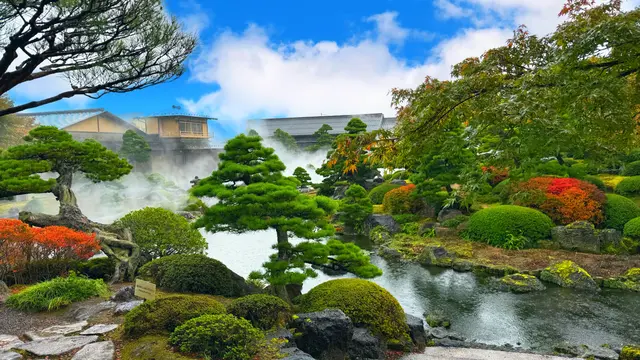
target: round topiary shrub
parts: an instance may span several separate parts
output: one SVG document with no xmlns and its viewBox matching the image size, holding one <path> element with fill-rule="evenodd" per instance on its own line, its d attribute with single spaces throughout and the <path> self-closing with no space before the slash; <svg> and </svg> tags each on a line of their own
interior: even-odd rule
<svg viewBox="0 0 640 360">
<path fill-rule="evenodd" d="M 615 192 L 621 195 L 626 196 L 631 196 L 640 195 L 640 176 L 633 176 L 624 179 L 618 183 L 615 188 Z"/>
<path fill-rule="evenodd" d="M 640 216 L 640 209 L 635 202 L 623 196 L 612 194 L 606 194 L 607 200 L 604 211 L 605 213 L 605 228 L 611 228 L 623 231 L 625 224 L 632 219 Z"/>
<path fill-rule="evenodd" d="M 150 260 L 160 257 L 177 254 L 201 254 L 206 248 L 207 244 L 204 238 L 197 229 L 193 228 L 185 218 L 166 209 L 146 207 L 146 208 L 129 213 L 116 222 L 117 225 L 130 228 L 134 242 L 139 245 L 142 256 Z"/>
<path fill-rule="evenodd" d="M 383 202 L 385 194 L 394 189 L 398 188 L 400 186 L 393 184 L 385 183 L 380 185 L 373 188 L 369 193 L 369 197 L 374 205 L 381 205 Z"/>
<path fill-rule="evenodd" d="M 640 217 L 635 217 L 637 218 L 632 219 L 625 224 L 623 233 L 625 237 L 629 237 L 635 239 L 640 239 Z"/>
<path fill-rule="evenodd" d="M 205 315 L 190 320 L 175 329 L 170 338 L 170 343 L 177 346 L 181 352 L 200 355 L 210 359 L 243 360 L 254 358 L 264 344 L 264 336 L 261 331 L 253 327 L 249 321 L 228 314 L 226 315 Z"/>
<path fill-rule="evenodd" d="M 639 161 L 635 161 L 628 163 L 624 165 L 624 170 L 621 175 L 628 176 L 636 176 L 640 175 L 640 159 Z"/>
<path fill-rule="evenodd" d="M 289 304 L 280 298 L 275 296 L 262 294 L 255 294 L 242 297 L 235 300 L 227 307 L 228 312 L 236 316 L 250 321 L 254 327 L 264 330 L 268 330 L 276 327 L 283 326 L 289 319 L 291 315 L 291 308 Z"/>
<path fill-rule="evenodd" d="M 599 189 L 603 191 L 607 190 L 606 189 L 606 186 L 603 180 L 596 176 L 591 175 L 587 175 L 582 179 L 585 181 L 590 183 L 594 185 Z"/>
<path fill-rule="evenodd" d="M 463 233 L 463 236 L 468 239 L 474 241 L 484 242 L 497 247 L 508 247 L 507 242 L 514 237 L 523 236 L 528 239 L 531 245 L 539 240 L 549 238 L 551 234 L 551 229 L 554 225 L 551 219 L 543 213 L 534 209 L 512 205 L 503 205 L 481 210 L 475 213 L 471 216 Z"/>
<path fill-rule="evenodd" d="M 409 184 L 390 191 L 384 195 L 383 204 L 384 211 L 393 215 L 411 213 L 415 211 L 417 207 L 417 200 L 414 196 L 415 186 L 414 184 Z"/>
<path fill-rule="evenodd" d="M 138 337 L 150 334 L 158 334 L 172 331 L 178 326 L 189 320 L 202 315 L 215 314 L 225 314 L 226 310 L 223 304 L 210 297 L 201 295 L 172 295 L 145 302 L 135 308 L 125 315 L 124 328 L 125 335 L 129 337 Z"/>
<path fill-rule="evenodd" d="M 353 321 L 354 325 L 367 327 L 372 333 L 380 335 L 391 341 L 410 342 L 408 335 L 408 328 L 404 311 L 398 302 L 387 290 L 372 282 L 360 279 L 338 279 L 323 283 L 315 287 L 300 298 L 299 304 L 301 312 L 314 312 L 329 309 L 340 309 Z"/>
<path fill-rule="evenodd" d="M 153 282 L 161 289 L 174 292 L 185 292 L 218 295 L 229 297 L 237 297 L 249 294 L 251 289 L 243 278 L 232 271 L 220 262 L 204 255 L 173 255 L 154 260 L 144 265 L 139 271 L 140 276 Z"/>
</svg>

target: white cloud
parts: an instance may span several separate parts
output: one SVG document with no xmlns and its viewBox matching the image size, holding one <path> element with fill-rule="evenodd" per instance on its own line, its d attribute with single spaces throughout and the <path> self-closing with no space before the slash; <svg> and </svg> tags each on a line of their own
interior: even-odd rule
<svg viewBox="0 0 640 360">
<path fill-rule="evenodd" d="M 373 22 L 376 26 L 377 40 L 384 43 L 390 43 L 401 44 L 409 37 L 421 39 L 425 40 L 429 40 L 433 38 L 433 35 L 427 32 L 411 29 L 403 28 L 397 21 L 398 12 L 389 11 L 379 14 L 373 15 L 365 19 L 368 22 Z"/>
<path fill-rule="evenodd" d="M 393 117 L 394 112 L 390 105 L 390 89 L 395 88 L 412 88 L 422 82 L 427 75 L 443 79 L 449 78 L 452 65 L 470 56 L 478 56 L 490 48 L 502 45 L 511 34 L 511 30 L 495 29 L 465 30 L 453 38 L 443 41 L 434 48 L 431 56 L 422 63 L 410 65 L 391 51 L 389 41 L 397 42 L 409 36 L 413 30 L 402 28 L 396 21 L 396 15 L 391 12 L 368 18 L 376 22 L 376 31 L 359 41 L 342 44 L 332 41 L 299 41 L 288 43 L 273 43 L 264 29 L 256 25 L 251 25 L 242 33 L 224 32 L 194 60 L 191 67 L 192 80 L 218 86 L 218 90 L 206 94 L 197 99 L 179 99 L 189 112 L 213 114 L 221 120 L 221 125 L 227 120 L 231 120 L 227 125 L 242 128 L 244 120 L 255 117 L 285 115 L 292 116 L 381 112 Z"/>
<path fill-rule="evenodd" d="M 199 37 L 203 30 L 209 27 L 211 21 L 207 12 L 203 10 L 201 5 L 194 0 L 184 0 L 178 3 L 181 9 L 185 10 L 185 13 L 179 18 L 186 32 L 193 34 Z"/>
<path fill-rule="evenodd" d="M 459 18 L 469 16 L 473 14 L 472 10 L 459 6 L 449 0 L 435 0 L 434 4 L 440 11 L 440 15 L 445 18 Z"/>
</svg>

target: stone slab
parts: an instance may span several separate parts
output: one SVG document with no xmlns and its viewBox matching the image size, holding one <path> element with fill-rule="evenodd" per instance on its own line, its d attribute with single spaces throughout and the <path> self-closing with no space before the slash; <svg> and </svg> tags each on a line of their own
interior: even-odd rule
<svg viewBox="0 0 640 360">
<path fill-rule="evenodd" d="M 413 354 L 407 355 L 401 358 L 403 360 L 431 360 L 436 359 L 459 360 L 569 360 L 578 358 L 570 358 L 554 356 L 533 354 L 508 352 L 465 348 L 453 348 L 431 347 L 426 349 L 424 353 L 420 354 Z"/>
<path fill-rule="evenodd" d="M 0 352 L 10 350 L 15 347 L 23 344 L 23 340 L 22 342 L 17 336 L 0 334 Z"/>
<path fill-rule="evenodd" d="M 98 342 L 87 345 L 75 354 L 72 360 L 113 360 L 115 353 L 115 347 L 112 341 L 101 341 L 103 342 Z"/>
<path fill-rule="evenodd" d="M 107 333 L 112 331 L 116 329 L 120 325 L 116 324 L 97 324 L 81 332 L 80 335 L 99 335 Z"/>
<path fill-rule="evenodd" d="M 0 360 L 18 360 L 23 358 L 23 356 L 22 355 L 15 352 L 9 351 L 0 351 Z"/>
<path fill-rule="evenodd" d="M 35 331 L 30 331 L 25 333 L 25 337 L 31 340 L 39 340 L 51 337 L 62 336 L 82 331 L 82 329 L 88 325 L 87 321 L 81 321 L 79 322 L 70 324 L 62 325 L 55 325 L 41 330 Z"/>
<path fill-rule="evenodd" d="M 133 300 L 135 301 L 124 302 L 117 305 L 114 311 L 115 316 L 116 315 L 122 315 L 127 313 L 133 309 L 134 308 L 142 304 L 144 302 L 141 300 Z"/>
<path fill-rule="evenodd" d="M 20 346 L 16 347 L 16 349 L 27 351 L 38 356 L 57 356 L 85 346 L 98 340 L 98 336 L 71 336 L 67 337 L 60 336 L 56 337 L 51 337 L 26 343 Z"/>
</svg>

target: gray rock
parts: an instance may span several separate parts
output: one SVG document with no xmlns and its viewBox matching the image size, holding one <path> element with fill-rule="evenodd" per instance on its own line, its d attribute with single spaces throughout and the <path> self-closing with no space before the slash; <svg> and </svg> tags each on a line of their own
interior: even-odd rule
<svg viewBox="0 0 640 360">
<path fill-rule="evenodd" d="M 557 226 L 552 229 L 552 240 L 563 249 L 584 252 L 599 253 L 601 249 L 601 239 L 596 233 L 594 226 L 590 223 L 585 221 L 578 221 L 565 226 Z"/>
<path fill-rule="evenodd" d="M 41 330 L 35 331 L 29 331 L 24 334 L 28 339 L 33 340 L 39 340 L 48 338 L 53 337 L 62 336 L 82 331 L 82 329 L 88 325 L 87 321 L 82 321 L 70 324 L 62 325 L 55 325 Z"/>
<path fill-rule="evenodd" d="M 400 232 L 401 229 L 399 225 L 393 218 L 391 215 L 379 214 L 371 214 L 366 218 L 364 225 L 364 233 L 368 236 L 371 231 L 378 226 L 382 226 L 392 235 L 396 233 Z"/>
<path fill-rule="evenodd" d="M 462 272 L 469 272 L 473 270 L 474 265 L 472 261 L 461 259 L 454 259 L 453 264 L 453 268 L 455 271 Z"/>
<path fill-rule="evenodd" d="M 80 335 L 99 335 L 107 333 L 112 331 L 118 328 L 119 324 L 96 324 L 98 325 L 94 325 L 87 329 L 81 332 Z"/>
<path fill-rule="evenodd" d="M 540 275 L 541 280 L 553 283 L 563 287 L 573 288 L 585 290 L 599 291 L 600 289 L 597 284 L 587 272 L 576 264 L 567 260 L 552 265 L 543 270 Z"/>
<path fill-rule="evenodd" d="M 284 328 L 280 328 L 275 330 L 269 331 L 264 335 L 267 341 L 274 339 L 286 340 L 287 342 L 281 345 L 282 348 L 295 347 L 295 343 L 293 335 L 289 330 Z"/>
<path fill-rule="evenodd" d="M 15 352 L 9 351 L 0 351 L 0 360 L 18 360 L 23 358 L 23 356 L 22 355 Z"/>
<path fill-rule="evenodd" d="M 353 359 L 357 360 L 364 359 L 385 359 L 385 343 L 371 333 L 367 328 L 354 328 L 350 346 L 349 347 L 349 359 Z"/>
<path fill-rule="evenodd" d="M 532 275 L 527 275 L 518 273 L 516 274 L 507 275 L 500 279 L 496 281 L 496 286 L 498 290 L 505 291 L 510 291 L 516 293 L 527 293 L 533 291 L 541 291 L 546 289 L 546 288 L 539 279 Z"/>
<path fill-rule="evenodd" d="M 115 315 L 122 315 L 127 313 L 133 309 L 134 308 L 142 304 L 144 302 L 141 300 L 134 300 L 132 301 L 124 302 L 119 304 L 115 307 L 114 314 Z"/>
<path fill-rule="evenodd" d="M 116 303 L 111 301 L 107 301 L 91 305 L 87 305 L 80 303 L 72 304 L 72 307 L 69 313 L 78 321 L 84 321 L 102 312 L 112 310 L 116 307 Z"/>
<path fill-rule="evenodd" d="M 448 337 L 449 333 L 448 332 L 445 328 L 441 327 L 438 327 L 434 328 L 429 328 L 429 335 L 428 333 L 429 338 L 439 339 L 443 339 Z"/>
<path fill-rule="evenodd" d="M 98 342 L 87 345 L 84 347 L 73 356 L 72 360 L 113 360 L 115 353 L 115 347 L 112 341 L 101 341 L 103 342 Z"/>
<path fill-rule="evenodd" d="M 444 208 L 438 213 L 437 221 L 441 223 L 447 220 L 455 218 L 459 216 L 464 214 L 459 210 L 458 209 Z"/>
<path fill-rule="evenodd" d="M 135 295 L 134 297 L 135 290 L 133 286 L 126 286 L 121 288 L 115 293 L 115 294 L 111 296 L 110 300 L 116 302 L 126 302 L 130 301 L 135 300 Z"/>
<path fill-rule="evenodd" d="M 0 334 L 0 352 L 2 351 L 6 351 L 10 350 L 15 347 L 23 344 L 23 340 L 22 342 L 17 336 L 11 335 L 6 335 Z"/>
<path fill-rule="evenodd" d="M 407 324 L 409 328 L 409 333 L 411 338 L 414 345 L 418 351 L 422 351 L 426 346 L 427 341 L 426 336 L 424 325 L 424 321 L 420 318 L 406 313 L 406 318 Z"/>
<path fill-rule="evenodd" d="M 601 347 L 597 348 L 592 348 L 586 345 L 579 345 L 571 344 L 567 342 L 563 342 L 555 346 L 554 350 L 559 353 L 573 356 L 582 358 L 604 360 L 618 360 L 618 354 L 614 350 L 606 348 Z"/>
<path fill-rule="evenodd" d="M 295 337 L 296 345 L 303 351 L 311 355 L 314 359 L 325 360 L 341 360 L 347 357 L 349 348 L 349 344 L 353 334 L 353 325 L 351 321 L 342 311 L 330 309 L 319 312 L 298 314 L 296 319 L 292 321 L 291 327 L 295 328 L 296 336 L 299 332 L 300 335 Z"/>
<path fill-rule="evenodd" d="M 399 179 L 395 179 L 390 181 L 390 184 L 403 186 L 407 185 L 407 182 L 405 180 Z"/>
<path fill-rule="evenodd" d="M 349 187 L 349 185 L 344 185 L 340 186 L 336 186 L 332 198 L 335 200 L 339 200 L 343 199 L 346 195 L 346 192 Z"/>
<path fill-rule="evenodd" d="M 617 247 L 619 246 L 622 239 L 623 235 L 619 230 L 615 229 L 603 229 L 597 234 L 600 240 L 601 248 L 603 249 L 610 245 Z"/>
<path fill-rule="evenodd" d="M 308 354 L 297 348 L 286 348 L 280 352 L 286 356 L 281 360 L 315 360 L 312 356 Z"/>
<path fill-rule="evenodd" d="M 386 259 L 401 259 L 403 254 L 398 251 L 399 250 L 392 249 L 388 247 L 383 245 L 378 250 L 378 255 Z"/>
<path fill-rule="evenodd" d="M 456 256 L 456 253 L 449 253 L 446 248 L 439 246 L 427 246 L 419 257 L 419 261 L 421 264 L 429 266 L 430 265 L 444 267 L 451 267 Z"/>
<path fill-rule="evenodd" d="M 0 279 L 0 303 L 4 303 L 6 300 L 11 294 L 10 290 L 6 284 L 2 281 Z"/>
<path fill-rule="evenodd" d="M 16 349 L 27 351 L 38 356 L 58 356 L 92 343 L 98 340 L 98 336 L 68 336 L 70 337 L 57 336 L 29 342 L 17 347 Z"/>
<path fill-rule="evenodd" d="M 384 183 L 384 178 L 378 175 L 379 176 L 375 176 L 372 180 L 372 182 L 377 183 L 375 184 L 380 184 Z"/>
</svg>

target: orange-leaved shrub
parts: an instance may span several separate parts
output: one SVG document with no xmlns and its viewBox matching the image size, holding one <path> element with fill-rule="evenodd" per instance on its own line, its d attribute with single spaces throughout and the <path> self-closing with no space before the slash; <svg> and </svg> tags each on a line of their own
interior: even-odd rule
<svg viewBox="0 0 640 360">
<path fill-rule="evenodd" d="M 392 190 L 391 190 L 384 195 L 383 206 L 384 211 L 393 214 L 405 214 L 413 212 L 416 208 L 418 203 L 414 195 L 416 187 L 414 184 L 408 184 Z"/>
<path fill-rule="evenodd" d="M 41 228 L 31 227 L 18 219 L 0 219 L 0 279 L 7 279 L 7 275 L 12 275 L 11 283 L 29 282 L 29 280 L 16 278 L 23 275 L 30 279 L 41 280 L 41 275 L 33 273 L 38 271 L 37 267 L 30 266 L 36 263 L 46 263 L 48 267 L 54 267 L 56 261 L 86 260 L 101 249 L 94 233 L 88 234 L 60 226 L 52 226 Z M 61 274 L 50 274 L 56 276 Z"/>
<path fill-rule="evenodd" d="M 538 209 L 548 215 L 557 224 L 567 224 L 577 221 L 588 221 L 595 224 L 600 224 L 604 219 L 604 205 L 606 201 L 605 194 L 594 185 L 588 182 L 572 178 L 536 177 L 518 184 L 513 190 L 511 199 L 514 204 Z"/>
</svg>

